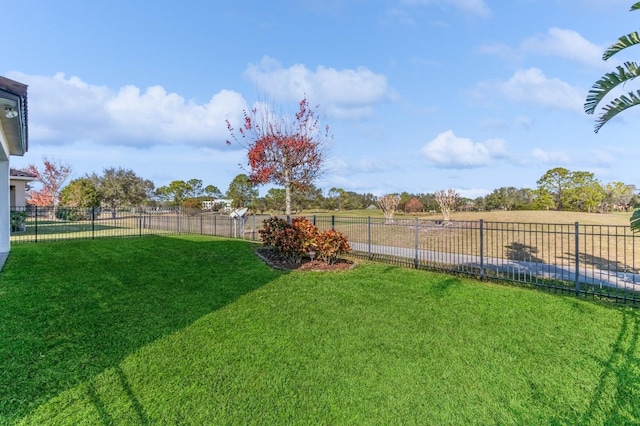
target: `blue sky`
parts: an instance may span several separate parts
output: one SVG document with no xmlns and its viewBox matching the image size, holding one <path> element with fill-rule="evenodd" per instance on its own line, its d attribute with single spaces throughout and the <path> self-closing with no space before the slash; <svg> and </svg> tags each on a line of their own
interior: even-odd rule
<svg viewBox="0 0 640 426">
<path fill-rule="evenodd" d="M 40 164 L 45 156 L 71 164 L 75 178 L 110 167 L 125 167 L 160 186 L 175 180 L 200 179 L 225 191 L 247 157 L 241 147 L 224 144 L 230 137 L 223 120 L 239 123 L 242 109 L 265 97 L 282 106 L 295 105 L 305 94 L 331 128 L 328 168 L 317 186 L 377 194 L 406 191 L 417 193 L 453 188 L 468 198 L 484 195 L 501 186 L 536 187 L 536 181 L 552 167 L 591 171 L 603 182 L 619 181 L 640 186 L 637 168 L 640 151 L 636 136 L 640 127 L 640 110 L 623 112 L 594 135 L 594 117 L 583 113 L 584 98 L 593 83 L 623 60 L 633 59 L 634 50 L 603 63 L 600 55 L 616 38 L 639 28 L 640 12 L 628 12 L 633 0 L 364 0 L 180 1 L 0 1 L 4 35 L 0 74 L 29 85 L 30 150 L 25 157 L 12 157 L 12 167 Z"/>
</svg>

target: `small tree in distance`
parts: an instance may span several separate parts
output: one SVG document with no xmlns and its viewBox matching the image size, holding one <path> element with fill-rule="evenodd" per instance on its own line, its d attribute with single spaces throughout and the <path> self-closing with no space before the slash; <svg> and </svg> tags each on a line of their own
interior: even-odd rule
<svg viewBox="0 0 640 426">
<path fill-rule="evenodd" d="M 226 196 L 232 200 L 231 205 L 232 208 L 238 208 L 251 207 L 258 196 L 258 190 L 246 174 L 239 174 L 231 182 L 227 191 Z"/>
<path fill-rule="evenodd" d="M 33 164 L 29 165 L 26 170 L 36 176 L 36 181 L 41 184 L 41 189 L 37 190 L 31 189 L 28 194 L 28 203 L 40 207 L 58 206 L 60 197 L 60 193 L 65 182 L 71 173 L 71 166 L 58 160 L 49 160 L 46 156 L 43 160 L 43 169 L 41 170 Z M 47 213 L 51 218 L 55 214 L 53 209 Z"/>
<path fill-rule="evenodd" d="M 405 207 L 405 212 L 408 213 L 415 213 L 422 212 L 424 208 L 423 204 L 415 197 L 413 197 L 408 201 L 406 202 Z"/>
<path fill-rule="evenodd" d="M 29 203 L 40 207 L 49 206 L 57 206 L 60 192 L 64 183 L 72 172 L 71 166 L 58 160 L 50 160 L 45 157 L 43 161 L 44 166 L 42 170 L 32 164 L 27 167 L 26 171 L 36 176 L 36 181 L 42 185 L 41 190 L 31 190 L 28 195 L 29 199 Z"/>
<path fill-rule="evenodd" d="M 285 192 L 285 214 L 290 218 L 292 193 L 294 189 L 303 190 L 314 182 L 322 173 L 322 168 L 325 158 L 324 143 L 329 137 L 329 126 L 322 126 L 313 109 L 309 107 L 308 101 L 305 97 L 299 103 L 299 109 L 291 120 L 284 117 L 278 117 L 266 104 L 244 112 L 244 124 L 235 132 L 229 121 L 225 121 L 233 139 L 247 149 L 248 163 L 250 170 L 249 178 L 253 183 L 260 184 L 273 183 L 284 186 Z"/>
<path fill-rule="evenodd" d="M 396 209 L 400 202 L 400 197 L 395 194 L 388 194 L 381 197 L 376 201 L 381 209 L 382 210 L 386 220 L 386 223 L 393 223 L 393 217 Z"/>
<path fill-rule="evenodd" d="M 443 217 L 443 221 L 447 223 L 450 219 L 450 215 L 456 204 L 460 196 L 454 189 L 449 189 L 445 191 L 442 190 L 435 192 L 435 197 L 438 204 L 441 210 Z"/>
<path fill-rule="evenodd" d="M 128 207 L 135 207 L 141 204 L 144 200 L 148 198 L 154 189 L 154 184 L 150 180 L 146 180 L 140 177 L 132 170 L 121 168 L 110 167 L 103 170 L 103 175 L 99 176 L 94 173 L 89 177 L 94 183 L 100 194 L 102 205 L 108 207 L 112 212 L 112 217 L 115 218 L 117 214 L 117 208 Z"/>
<path fill-rule="evenodd" d="M 60 191 L 60 198 L 59 205 L 68 207 L 91 208 L 100 206 L 101 198 L 97 188 L 92 180 L 87 177 L 72 180 L 72 181 Z"/>
<path fill-rule="evenodd" d="M 212 201 L 216 199 L 222 198 L 222 194 L 220 190 L 217 186 L 213 185 L 207 185 L 204 189 L 204 193 L 206 197 L 207 197 Z"/>
</svg>

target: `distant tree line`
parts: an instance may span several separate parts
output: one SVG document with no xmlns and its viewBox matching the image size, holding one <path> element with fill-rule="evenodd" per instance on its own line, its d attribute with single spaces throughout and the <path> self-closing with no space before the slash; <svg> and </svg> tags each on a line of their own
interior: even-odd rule
<svg viewBox="0 0 640 426">
<path fill-rule="evenodd" d="M 104 169 L 101 175 L 95 173 L 70 181 L 66 186 L 62 186 L 71 171 L 70 166 L 51 160 L 45 160 L 45 166 L 40 170 L 32 165 L 29 170 L 36 171 L 42 188 L 29 190 L 29 202 L 33 205 L 56 205 L 72 208 L 79 207 L 85 208 L 98 207 L 113 211 L 117 209 L 144 205 L 201 209 L 205 202 L 225 199 L 232 208 L 246 207 L 256 212 L 270 212 L 284 214 L 286 210 L 286 194 L 283 188 L 271 188 L 261 198 L 257 187 L 246 174 L 239 174 L 232 180 L 225 193 L 212 183 L 205 185 L 200 179 L 176 180 L 167 185 L 156 188 L 151 181 L 138 176 L 131 170 L 113 167 Z M 450 206 L 452 211 L 519 210 L 558 210 L 607 213 L 613 211 L 629 211 L 640 199 L 635 186 L 619 182 L 601 183 L 592 173 L 584 171 L 573 171 L 563 168 L 554 168 L 547 171 L 537 182 L 537 188 L 500 187 L 483 197 L 474 198 L 456 197 L 454 205 Z M 332 211 L 379 209 L 381 198 L 371 193 L 359 193 L 335 187 L 325 192 L 311 183 L 302 189 L 293 189 L 291 195 L 291 210 L 296 213 L 309 210 Z M 405 192 L 393 194 L 393 210 L 407 214 L 441 212 L 437 193 L 413 193 Z M 228 204 L 208 204 L 218 209 Z"/>
</svg>

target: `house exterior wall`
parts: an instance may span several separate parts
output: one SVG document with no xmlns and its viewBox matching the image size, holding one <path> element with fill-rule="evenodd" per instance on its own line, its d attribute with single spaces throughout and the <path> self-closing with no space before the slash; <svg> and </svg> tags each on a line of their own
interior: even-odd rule
<svg viewBox="0 0 640 426">
<path fill-rule="evenodd" d="M 4 129 L 0 123 L 0 253 L 7 253 L 10 249 L 10 212 L 9 208 L 10 199 L 9 176 L 10 171 L 9 162 L 9 150 L 5 135 Z"/>
<path fill-rule="evenodd" d="M 8 161 L 9 159 L 9 148 L 4 129 L 2 125 L 2 123 L 0 123 L 0 161 Z"/>
<path fill-rule="evenodd" d="M 9 159 L 5 160 L 0 160 L 0 239 L 0 253 L 4 253 L 9 252 L 10 248 L 10 207 L 9 209 L 10 201 L 10 186 L 9 173 L 10 175 Z"/>
</svg>

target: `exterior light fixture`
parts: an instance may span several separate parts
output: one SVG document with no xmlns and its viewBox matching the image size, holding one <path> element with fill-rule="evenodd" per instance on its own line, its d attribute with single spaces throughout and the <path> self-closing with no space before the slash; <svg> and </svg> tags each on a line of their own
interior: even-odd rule
<svg viewBox="0 0 640 426">
<path fill-rule="evenodd" d="M 4 110 L 6 118 L 10 118 L 8 119 L 14 118 L 18 116 L 18 112 L 11 107 L 12 106 L 5 105 Z"/>
</svg>

